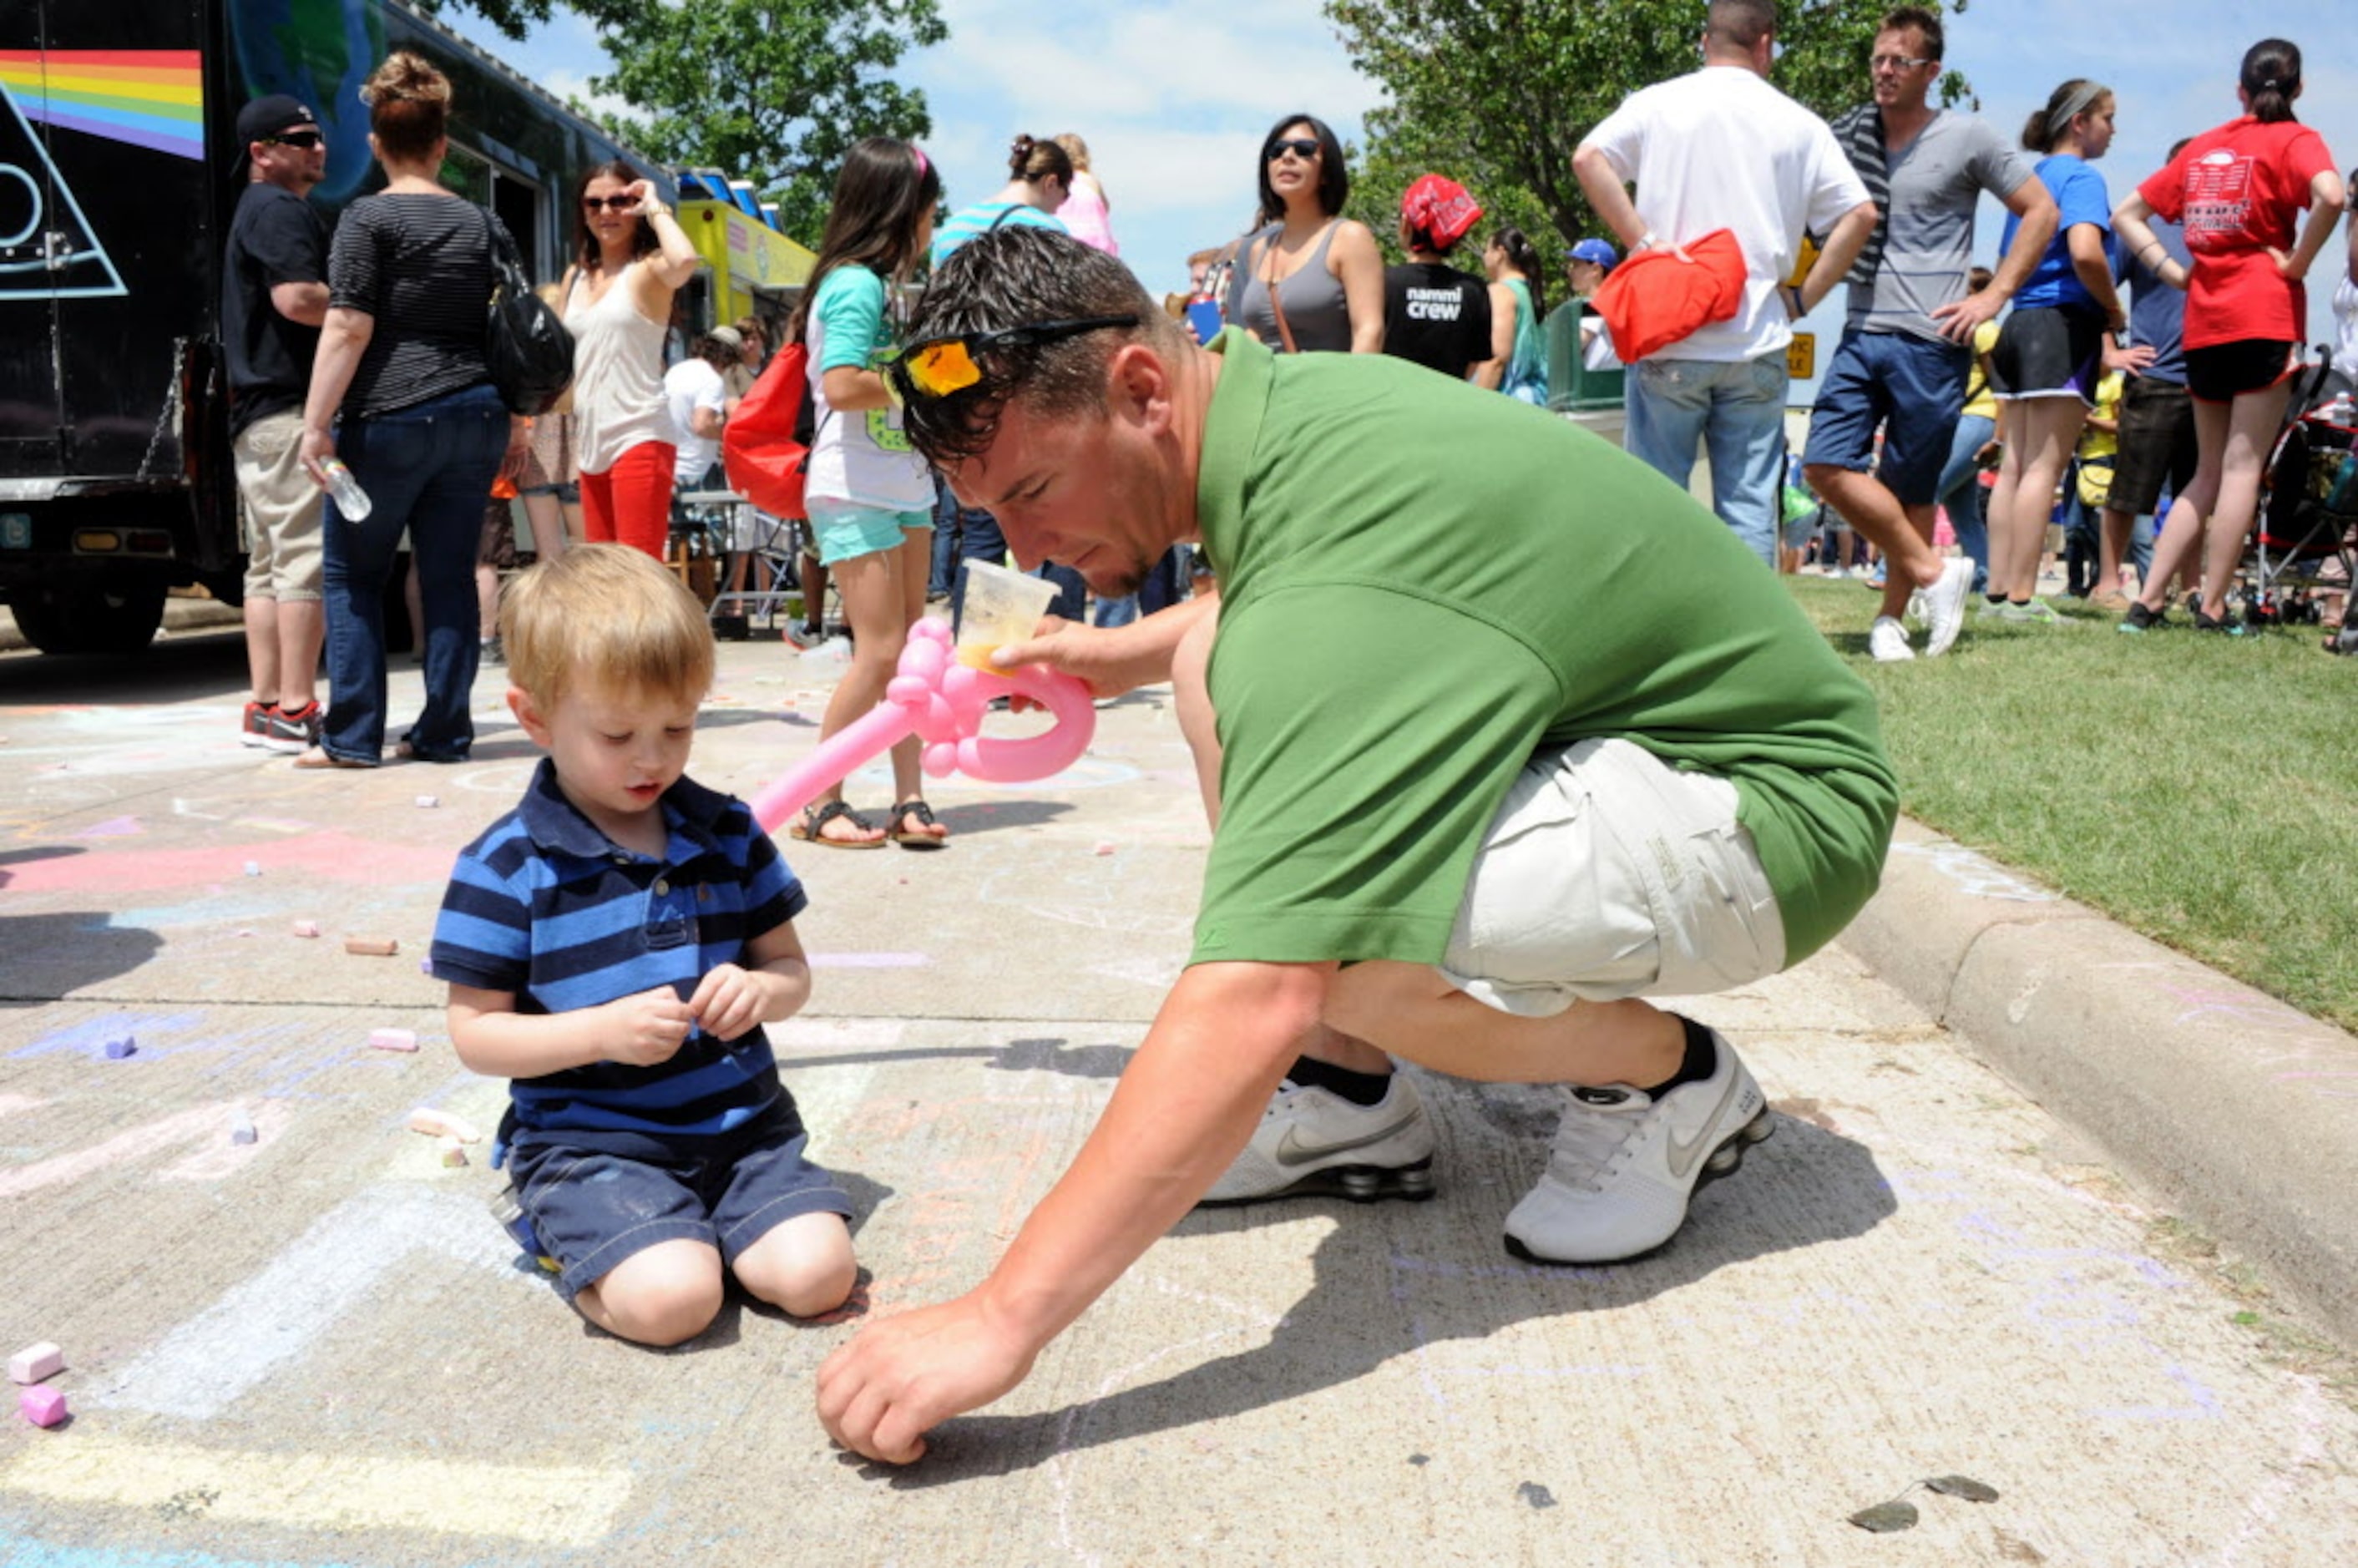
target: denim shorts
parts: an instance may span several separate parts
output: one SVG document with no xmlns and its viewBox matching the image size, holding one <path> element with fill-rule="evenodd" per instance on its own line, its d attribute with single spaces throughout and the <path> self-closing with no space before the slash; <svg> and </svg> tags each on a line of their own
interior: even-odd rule
<svg viewBox="0 0 2358 1568">
<path fill-rule="evenodd" d="M 519 1138 L 510 1161 L 519 1202 L 545 1252 L 559 1263 L 558 1288 L 568 1302 L 635 1253 L 666 1240 L 689 1239 L 716 1248 L 728 1266 L 778 1224 L 813 1212 L 851 1216 L 850 1200 L 829 1174 L 803 1158 L 807 1136 L 790 1116 L 771 1130 L 744 1140 L 718 1140 L 712 1152 L 653 1159 L 607 1153 L 534 1134 Z"/>
<path fill-rule="evenodd" d="M 931 511 L 893 512 L 833 501 L 810 500 L 806 506 L 821 564 L 829 566 L 861 556 L 897 548 L 905 541 L 907 531 L 933 529 L 934 518 Z"/>
<path fill-rule="evenodd" d="M 1844 331 L 1820 386 L 1810 423 L 1802 462 L 1866 473 L 1871 469 L 1903 506 L 1932 504 L 1963 405 L 1972 354 L 1964 345 L 1932 341 L 1902 332 Z M 1881 456 L 1877 460 L 1874 438 L 1878 426 L 1885 432 Z"/>
</svg>

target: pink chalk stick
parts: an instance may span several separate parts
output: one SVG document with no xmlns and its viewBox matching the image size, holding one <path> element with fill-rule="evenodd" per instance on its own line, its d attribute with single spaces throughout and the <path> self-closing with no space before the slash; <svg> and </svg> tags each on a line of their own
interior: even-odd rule
<svg viewBox="0 0 2358 1568">
<path fill-rule="evenodd" d="M 417 1050 L 416 1037 L 414 1031 L 396 1028 L 382 1028 L 371 1031 L 367 1043 L 372 1048 L 389 1051 L 413 1053 Z"/>
<path fill-rule="evenodd" d="M 11 1380 L 19 1384 L 38 1384 L 64 1368 L 65 1362 L 60 1348 L 52 1342 L 40 1342 L 28 1346 L 12 1356 L 7 1366 Z"/>
<path fill-rule="evenodd" d="M 26 1420 L 43 1428 L 54 1427 L 65 1420 L 70 1413 L 66 1397 L 61 1391 L 47 1384 L 37 1384 L 20 1390 L 20 1410 Z"/>
<path fill-rule="evenodd" d="M 320 935 L 320 929 L 317 923 L 309 920 L 298 920 L 292 923 L 291 932 L 294 936 L 301 938 L 318 938 Z"/>
</svg>

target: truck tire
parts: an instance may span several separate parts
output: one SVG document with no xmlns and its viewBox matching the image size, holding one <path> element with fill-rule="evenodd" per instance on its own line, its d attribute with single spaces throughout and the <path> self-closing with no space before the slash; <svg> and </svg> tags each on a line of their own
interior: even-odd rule
<svg viewBox="0 0 2358 1568">
<path fill-rule="evenodd" d="M 160 578 L 102 581 L 84 580 L 27 588 L 12 596 L 9 607 L 20 632 L 37 648 L 48 654 L 123 654 L 142 651 L 153 641 L 162 619 L 167 586 Z"/>
</svg>

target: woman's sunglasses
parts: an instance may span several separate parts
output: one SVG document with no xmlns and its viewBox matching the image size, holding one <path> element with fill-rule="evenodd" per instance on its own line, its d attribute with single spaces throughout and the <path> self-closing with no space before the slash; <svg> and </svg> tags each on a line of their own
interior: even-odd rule
<svg viewBox="0 0 2358 1568">
<path fill-rule="evenodd" d="M 262 138 L 266 144 L 286 146 L 307 149 L 316 149 L 323 145 L 324 138 L 320 132 L 314 130 L 295 130 L 279 135 Z"/>
<path fill-rule="evenodd" d="M 592 212 L 607 210 L 624 211 L 638 205 L 638 199 L 625 194 L 609 197 L 584 196 L 581 203 L 584 210 Z"/>
<path fill-rule="evenodd" d="M 942 398 L 979 384 L 983 379 L 982 356 L 1015 348 L 1037 346 L 1102 329 L 1135 327 L 1141 319 L 1133 313 L 1058 320 L 925 341 L 912 346 L 890 367 L 905 397 L 913 394 L 928 398 Z"/>
<path fill-rule="evenodd" d="M 1269 144 L 1265 153 L 1265 161 L 1277 162 L 1289 150 L 1298 158 L 1306 162 L 1317 157 L 1321 151 L 1321 145 L 1317 139 L 1312 137 L 1276 138 Z"/>
</svg>

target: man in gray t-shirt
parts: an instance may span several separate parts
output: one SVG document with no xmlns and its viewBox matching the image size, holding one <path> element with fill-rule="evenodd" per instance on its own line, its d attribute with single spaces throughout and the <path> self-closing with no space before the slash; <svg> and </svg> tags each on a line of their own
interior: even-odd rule
<svg viewBox="0 0 2358 1568">
<path fill-rule="evenodd" d="M 1875 101 L 1835 122 L 1833 130 L 1882 212 L 1877 230 L 1850 273 L 1848 321 L 1819 390 L 1803 458 L 1805 480 L 1851 526 L 1880 546 L 1887 566 L 1883 601 L 1868 640 L 1874 657 L 1887 661 L 1914 657 L 1900 617 L 1912 592 L 1927 590 L 1930 654 L 1944 653 L 1959 631 L 1974 570 L 1968 560 L 1943 561 L 1932 544 L 1937 488 L 1963 401 L 1974 331 L 1999 312 L 2044 249 L 2058 220 L 2055 204 L 2031 166 L 1983 120 L 1930 107 L 1928 94 L 1941 72 L 1944 38 L 1938 13 L 1910 5 L 1887 14 L 1876 37 L 1870 61 Z M 1976 206 L 1985 190 L 2022 218 L 2022 235 L 1985 290 L 1968 291 Z"/>
</svg>

